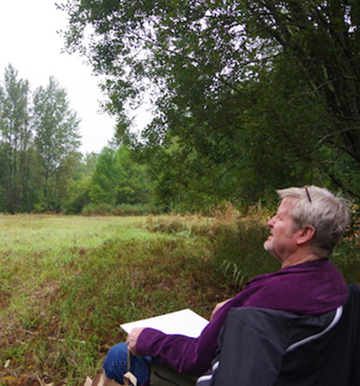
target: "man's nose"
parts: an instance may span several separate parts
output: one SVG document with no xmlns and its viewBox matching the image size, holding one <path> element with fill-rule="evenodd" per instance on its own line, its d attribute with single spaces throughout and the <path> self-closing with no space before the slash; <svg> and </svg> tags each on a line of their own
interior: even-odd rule
<svg viewBox="0 0 360 386">
<path fill-rule="evenodd" d="M 268 221 L 267 225 L 271 228 L 274 226 L 274 217 L 272 218 Z"/>
</svg>

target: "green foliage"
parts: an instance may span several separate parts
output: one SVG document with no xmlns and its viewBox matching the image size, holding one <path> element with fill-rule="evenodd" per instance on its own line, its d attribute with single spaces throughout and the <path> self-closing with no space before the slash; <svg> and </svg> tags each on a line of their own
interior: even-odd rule
<svg viewBox="0 0 360 386">
<path fill-rule="evenodd" d="M 152 189 L 152 185 L 145 166 L 140 164 L 133 158 L 131 153 L 126 146 L 121 146 L 117 149 L 114 147 L 105 147 L 100 154 L 86 155 L 77 166 L 77 171 L 74 177 L 74 180 L 69 186 L 66 193 L 66 199 L 63 206 L 66 213 L 81 213 L 84 215 L 140 215 L 159 212 L 159 208 L 151 203 Z"/>
<path fill-rule="evenodd" d="M 118 326 L 122 323 L 190 307 L 205 317 L 209 317 L 215 304 L 234 295 L 249 277 L 278 268 L 278 263 L 261 248 L 266 235 L 262 221 L 263 214 L 254 210 L 250 217 L 244 218 L 229 206 L 225 212 L 218 212 L 216 217 L 186 216 L 118 217 L 99 217 L 31 215 L 1 216 L 0 252 L 2 256 L 0 271 L 0 362 L 7 365 L 0 368 L 0 384 L 12 381 L 20 383 L 33 381 L 58 384 L 83 385 L 85 376 L 94 374 L 95 369 L 99 368 L 109 348 L 124 338 Z M 342 270 L 347 281 L 360 283 L 359 239 L 355 233 L 337 249 L 333 260 Z"/>
<path fill-rule="evenodd" d="M 82 214 L 87 216 L 90 215 L 109 215 L 113 214 L 114 208 L 111 204 L 102 203 L 100 204 L 94 203 L 90 203 L 83 207 L 82 211 L 81 212 Z"/>
<path fill-rule="evenodd" d="M 120 204 L 115 207 L 114 211 L 114 215 L 127 216 L 139 216 L 155 214 L 154 215 L 161 213 L 161 210 L 157 207 L 153 205 L 149 204 L 145 204 L 141 203 L 137 204 L 127 204 L 123 203 L 125 204 Z"/>
<path fill-rule="evenodd" d="M 4 196 L 3 205 L 9 213 L 29 209 L 30 168 L 32 135 L 29 122 L 30 116 L 28 100 L 30 91 L 28 81 L 18 78 L 18 73 L 10 64 L 5 68 L 3 87 L 0 86 L 0 133 L 1 137 L 0 148 L 0 181 L 2 185 Z"/>
<path fill-rule="evenodd" d="M 150 186 L 150 182 L 147 176 L 147 172 L 145 167 L 137 163 L 132 159 L 129 151 L 125 146 L 121 146 L 118 150 L 111 148 L 104 148 L 98 158 L 92 178 L 92 182 L 89 194 L 91 201 L 96 204 L 105 203 L 113 206 L 120 204 L 135 204 L 149 202 Z"/>
<path fill-rule="evenodd" d="M 148 213 L 150 209 L 152 186 L 145 166 L 140 164 L 132 158 L 132 154 L 126 146 L 106 148 L 99 155 L 94 153 L 83 156 L 77 151 L 80 143 L 78 130 L 79 122 L 76 113 L 70 109 L 66 93 L 52 76 L 46 87 L 38 87 L 31 96 L 28 82 L 18 78 L 18 72 L 10 65 L 5 69 L 4 82 L 0 86 L 0 212 L 48 212 L 83 213 L 139 214 Z M 153 206 L 152 210 L 159 211 Z"/>
<path fill-rule="evenodd" d="M 160 216 L 147 218 L 147 229 L 151 232 L 157 232 L 196 239 L 210 242 L 211 248 L 211 267 L 221 275 L 220 280 L 237 288 L 243 287 L 247 280 L 255 276 L 280 269 L 279 262 L 263 249 L 263 244 L 268 236 L 269 230 L 265 227 L 266 219 L 270 217 L 270 211 L 265 208 L 255 208 L 244 218 L 230 206 L 224 211 L 217 212 L 215 217 L 187 216 Z M 351 231 L 335 250 L 332 260 L 337 267 L 341 270 L 347 283 L 360 283 L 360 276 L 359 241 L 358 232 Z"/>
<path fill-rule="evenodd" d="M 0 323 L 2 334 L 0 341 L 0 363 L 8 363 L 8 367 L 0 369 L 0 382 L 5 382 L 6 376 L 13 375 L 16 380 L 33 376 L 47 383 L 77 385 L 83 384 L 86 375 L 92 375 L 100 365 L 110 346 L 124 338 L 118 327 L 120 323 L 189 307 L 207 317 L 216 302 L 230 295 L 230 289 L 219 281 L 218 275 L 209 266 L 209 242 L 179 235 L 151 233 L 144 229 L 145 218 L 102 217 L 92 218 L 79 217 L 18 215 L 1 218 L 2 226 L 0 249 L 5 258 L 0 268 Z"/>
<path fill-rule="evenodd" d="M 17 71 L 10 65 L 5 70 L 3 84 L 0 85 L 0 182 L 2 189 L 0 210 L 7 212 L 60 211 L 65 199 L 66 188 L 72 179 L 74 166 L 78 161 L 78 155 L 76 151 L 79 145 L 77 129 L 79 124 L 75 113 L 71 112 L 67 99 L 66 93 L 54 78 L 50 78 L 49 83 L 46 89 L 40 87 L 31 95 L 28 80 L 19 79 Z"/>
<path fill-rule="evenodd" d="M 64 203 L 64 209 L 67 214 L 76 213 L 81 213 L 84 207 L 90 203 L 90 199 L 89 194 L 91 186 L 92 181 L 91 174 L 79 180 L 73 181 L 69 186 L 67 192 L 66 200 Z"/>
<path fill-rule="evenodd" d="M 263 243 L 268 235 L 268 230 L 264 225 L 256 221 L 239 221 L 229 224 L 225 224 L 219 229 L 218 234 L 214 243 L 214 263 L 223 274 L 228 278 L 229 282 L 242 286 L 251 278 L 262 273 L 265 273 L 280 269 L 279 263 L 264 250 Z"/>
<path fill-rule="evenodd" d="M 140 216 L 160 213 L 161 211 L 157 207 L 147 204 L 142 203 L 136 204 L 126 204 L 110 205 L 105 203 L 99 204 L 93 203 L 89 203 L 83 207 L 81 211 L 82 215 L 87 216 L 101 215 L 128 216 Z"/>
<path fill-rule="evenodd" d="M 129 134 L 128 122 L 124 118 L 129 103 L 139 103 L 145 91 L 153 101 L 155 117 L 136 140 L 132 134 L 128 139 L 139 152 L 143 162 L 149 164 L 155 181 L 158 200 L 171 208 L 178 206 L 194 210 L 222 200 L 225 196 L 252 204 L 262 198 L 269 199 L 274 188 L 311 183 L 339 187 L 358 198 L 360 189 L 359 172 L 359 61 L 360 39 L 356 3 L 339 1 L 316 2 L 288 1 L 216 2 L 208 0 L 201 2 L 188 1 L 116 2 L 91 2 L 69 1 L 62 7 L 70 16 L 69 29 L 64 35 L 69 51 L 78 50 L 87 54 L 96 72 L 108 76 L 104 86 L 110 98 L 108 109 L 122 121 L 119 137 Z M 89 45 L 83 35 L 89 24 L 92 28 L 94 44 Z"/>
<path fill-rule="evenodd" d="M 264 250 L 263 243 L 268 236 L 269 232 L 264 222 L 259 222 L 259 214 L 249 216 L 245 218 L 228 206 L 227 212 L 218 212 L 216 218 L 208 218 L 189 216 L 180 216 L 158 217 L 148 220 L 148 228 L 150 231 L 176 235 L 182 235 L 188 237 L 201 237 L 210 241 L 212 254 L 211 266 L 224 277 L 226 282 L 235 286 L 241 287 L 251 278 L 260 274 L 280 269 L 279 263 Z"/>
<path fill-rule="evenodd" d="M 64 200 L 63 194 L 66 189 L 64 189 L 72 179 L 73 170 L 78 155 L 75 153 L 80 144 L 78 130 L 79 121 L 75 113 L 70 110 L 65 90 L 61 89 L 57 81 L 51 77 L 47 88 L 40 87 L 35 91 L 34 98 L 34 112 L 33 125 L 35 132 L 35 147 L 41 168 L 39 177 L 42 182 L 41 184 L 43 201 L 37 204 L 48 210 L 60 211 Z"/>
<path fill-rule="evenodd" d="M 117 183 L 117 176 L 116 153 L 114 149 L 108 148 L 104 148 L 98 158 L 92 178 L 92 182 L 89 194 L 91 200 L 95 203 L 107 203 L 108 205 L 112 205 L 116 203 Z"/>
</svg>

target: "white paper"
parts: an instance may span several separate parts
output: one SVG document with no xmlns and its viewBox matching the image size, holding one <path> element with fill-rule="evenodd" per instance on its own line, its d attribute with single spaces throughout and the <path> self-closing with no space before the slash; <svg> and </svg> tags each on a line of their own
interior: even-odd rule
<svg viewBox="0 0 360 386">
<path fill-rule="evenodd" d="M 176 334 L 185 335 L 191 337 L 198 337 L 201 333 L 208 323 L 208 321 L 190 309 L 182 310 L 163 315 L 124 324 L 119 326 L 128 334 L 134 327 L 148 327 L 156 329 L 168 334 Z"/>
</svg>

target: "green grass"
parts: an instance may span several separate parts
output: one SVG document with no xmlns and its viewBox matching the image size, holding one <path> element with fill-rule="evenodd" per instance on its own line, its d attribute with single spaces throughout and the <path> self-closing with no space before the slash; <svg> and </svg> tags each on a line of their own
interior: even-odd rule
<svg viewBox="0 0 360 386">
<path fill-rule="evenodd" d="M 30 215 L 0 216 L 0 385 L 24 385 L 40 381 L 56 385 L 83 385 L 85 377 L 99 368 L 109 348 L 124 338 L 118 324 L 189 307 L 208 318 L 215 304 L 233 295 L 252 276 L 279 268 L 278 263 L 263 250 L 262 244 L 267 235 L 262 218 L 253 215 L 245 219 L 229 212 L 224 217 L 208 218 L 196 216 L 112 217 L 98 217 Z M 348 282 L 360 282 L 360 265 L 358 241 L 354 237 L 341 244 L 334 256 L 334 262 L 343 272 Z"/>
<path fill-rule="evenodd" d="M 218 280 L 218 275 L 211 267 L 211 244 L 208 239 L 181 233 L 149 232 L 149 219 L 142 217 L 82 217 L 19 215 L 0 217 L 1 234 L 0 247 L 1 264 L 0 269 L 0 383 L 21 384 L 25 376 L 39 378 L 47 383 L 77 385 L 83 384 L 85 375 L 94 374 L 94 369 L 99 367 L 109 348 L 124 338 L 118 326 L 124 322 L 189 307 L 208 318 L 212 308 L 217 302 L 230 295 L 231 289 Z"/>
</svg>

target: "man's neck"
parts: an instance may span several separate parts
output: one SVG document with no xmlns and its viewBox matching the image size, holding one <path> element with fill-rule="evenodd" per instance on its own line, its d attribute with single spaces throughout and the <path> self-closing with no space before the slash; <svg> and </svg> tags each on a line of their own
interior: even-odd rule
<svg viewBox="0 0 360 386">
<path fill-rule="evenodd" d="M 311 261 L 319 260 L 321 258 L 312 252 L 305 252 L 303 253 L 297 253 L 292 255 L 282 263 L 282 267 L 280 268 L 284 268 L 296 265 L 305 263 Z"/>
</svg>

